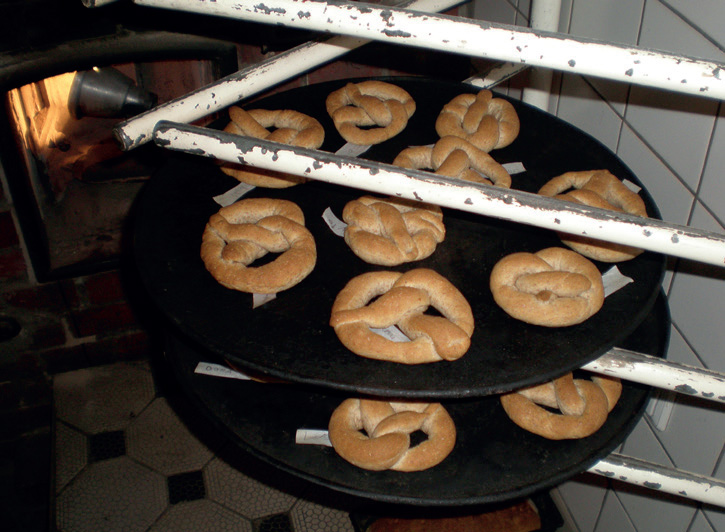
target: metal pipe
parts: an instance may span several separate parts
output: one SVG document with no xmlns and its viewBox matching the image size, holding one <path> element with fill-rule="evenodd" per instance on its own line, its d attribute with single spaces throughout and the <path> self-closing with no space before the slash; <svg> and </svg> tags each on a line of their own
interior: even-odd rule
<svg viewBox="0 0 725 532">
<path fill-rule="evenodd" d="M 125 121 L 119 123 L 114 127 L 113 134 L 123 151 L 130 150 L 151 140 L 153 129 L 157 122 L 164 120 L 187 123 L 200 119 L 300 74 L 318 67 L 370 42 L 368 39 L 343 36 L 337 36 L 323 42 L 308 42 L 225 77 L 209 85 L 167 102 Z M 410 8 L 424 12 L 446 10 L 467 0 L 417 0 L 405 2 Z"/>
<path fill-rule="evenodd" d="M 612 453 L 589 468 L 588 472 L 623 482 L 640 486 L 661 492 L 686 497 L 686 498 L 721 507 L 725 507 L 725 482 L 714 478 L 669 467 L 616 453 Z"/>
<path fill-rule="evenodd" d="M 166 148 L 235 163 L 276 170 L 313 179 L 405 198 L 549 229 L 632 246 L 721 266 L 725 265 L 725 236 L 706 231 L 647 218 L 577 204 L 526 192 L 483 185 L 447 178 L 428 172 L 404 169 L 396 166 L 342 156 L 316 150 L 310 150 L 190 125 L 160 122 L 155 129 L 154 139 L 157 144 Z"/>
<path fill-rule="evenodd" d="M 545 111 L 549 110 L 549 100 L 553 74 L 552 70 L 545 68 L 534 68 L 529 74 L 529 85 L 523 89 L 522 101 Z M 531 6 L 530 25 L 531 29 L 554 32 L 558 32 L 561 9 L 561 0 L 532 0 Z"/>
<path fill-rule="evenodd" d="M 367 3 L 338 1 L 332 3 L 319 0 L 270 0 L 242 3 L 238 0 L 134 0 L 139 4 L 156 7 L 353 36 L 468 55 L 521 63 L 567 72 L 593 76 L 718 99 L 725 99 L 725 77 L 722 73 L 725 65 L 692 57 L 680 56 L 662 51 L 609 43 L 602 41 L 444 15 L 422 14 L 416 11 L 385 7 Z"/>
<path fill-rule="evenodd" d="M 702 368 L 681 364 L 644 354 L 620 348 L 614 348 L 597 359 L 581 367 L 589 371 L 676 392 L 718 402 L 725 402 L 725 374 Z"/>
</svg>

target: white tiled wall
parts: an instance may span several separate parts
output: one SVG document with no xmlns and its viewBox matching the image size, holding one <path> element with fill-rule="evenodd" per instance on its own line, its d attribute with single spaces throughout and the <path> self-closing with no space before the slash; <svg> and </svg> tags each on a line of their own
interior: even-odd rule
<svg viewBox="0 0 725 532">
<path fill-rule="evenodd" d="M 641 180 L 654 197 L 665 220 L 725 234 L 725 111 L 718 101 L 578 76 L 555 74 L 550 112 L 586 131 L 616 152 Z M 560 30 L 575 35 L 652 48 L 725 63 L 725 0 L 563 0 Z M 692 501 L 618 483 L 594 482 L 586 474 L 561 485 L 558 489 L 579 532 L 646 531 L 725 532 L 725 509 L 704 506 Z M 725 270 L 686 261 L 672 261 L 664 285 L 669 301 L 673 322 L 668 359 L 725 372 Z M 725 480 L 725 406 L 674 394 L 674 407 L 664 430 L 658 430 L 646 415 L 622 446 L 621 453 Z M 530 1 L 504 0 L 475 0 L 474 16 L 479 19 L 525 26 Z"/>
</svg>

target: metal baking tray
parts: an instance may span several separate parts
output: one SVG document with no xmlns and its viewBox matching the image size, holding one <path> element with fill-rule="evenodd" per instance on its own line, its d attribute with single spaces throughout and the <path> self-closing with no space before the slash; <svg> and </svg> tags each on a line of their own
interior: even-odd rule
<svg viewBox="0 0 725 532">
<path fill-rule="evenodd" d="M 627 436 L 641 416 L 650 391 L 649 387 L 624 381 L 622 396 L 602 427 L 595 434 L 583 439 L 555 441 L 545 439 L 519 428 L 505 414 L 497 395 L 442 401 L 457 426 L 457 442 L 451 454 L 440 464 L 425 471 L 411 473 L 366 471 L 347 463 L 330 447 L 295 443 L 295 432 L 301 428 L 326 430 L 332 412 L 348 395 L 338 391 L 296 384 L 265 384 L 194 373 L 198 362 L 225 364 L 214 353 L 168 329 L 166 359 L 176 380 L 193 405 L 185 414 L 195 417 L 202 416 L 240 449 L 294 476 L 334 491 L 381 503 L 448 507 L 488 503 L 510 500 L 550 488 L 586 470 L 613 451 Z M 663 358 L 669 341 L 670 317 L 665 297 L 661 294 L 653 308 L 621 347 Z"/>
<path fill-rule="evenodd" d="M 580 325 L 554 329 L 531 325 L 510 318 L 494 302 L 487 283 L 493 265 L 506 254 L 563 245 L 553 231 L 444 208 L 447 236 L 429 259 L 390 268 L 368 265 L 352 253 L 342 238 L 334 235 L 321 217 L 327 207 L 340 218 L 345 203 L 366 193 L 353 188 L 312 181 L 285 190 L 256 188 L 244 197 L 269 197 L 290 199 L 301 207 L 318 248 L 318 263 L 309 278 L 253 310 L 252 295 L 224 288 L 206 271 L 199 255 L 202 233 L 209 217 L 221 207 L 211 199 L 234 187 L 237 181 L 221 172 L 214 160 L 174 153 L 140 193 L 135 213 L 134 246 L 137 265 L 148 292 L 172 326 L 198 344 L 241 367 L 289 381 L 348 392 L 405 397 L 451 398 L 480 397 L 551 379 L 591 361 L 626 338 L 649 312 L 657 295 L 664 272 L 664 256 L 650 251 L 616 266 L 635 281 L 606 298 L 601 311 Z M 401 271 L 421 267 L 433 268 L 458 287 L 472 306 L 476 325 L 469 351 L 458 361 L 411 366 L 362 358 L 345 349 L 329 325 L 330 308 L 337 294 L 352 277 L 367 271 L 385 269 Z M 641 183 L 615 154 L 589 135 L 551 115 L 512 99 L 521 120 L 521 134 L 510 146 L 490 153 L 500 163 L 521 162 L 526 172 L 513 175 L 512 188 L 534 192 L 549 179 L 564 172 L 604 168 L 641 187 Z M 381 78 L 404 88 L 416 99 L 417 109 L 403 133 L 360 156 L 389 164 L 404 147 L 435 143 L 435 120 L 443 105 L 462 92 L 477 92 L 471 85 L 418 78 Z M 297 110 L 319 119 L 326 131 L 324 151 L 337 151 L 344 143 L 324 109 L 326 95 L 352 79 L 295 88 L 255 102 L 247 107 Z M 644 187 L 640 193 L 652 218 L 659 218 L 659 211 Z M 612 265 L 597 264 L 604 272 Z"/>
</svg>

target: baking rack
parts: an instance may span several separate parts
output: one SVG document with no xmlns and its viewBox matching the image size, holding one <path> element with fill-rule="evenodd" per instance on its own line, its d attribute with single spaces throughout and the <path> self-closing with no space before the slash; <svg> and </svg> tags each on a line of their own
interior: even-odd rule
<svg viewBox="0 0 725 532">
<path fill-rule="evenodd" d="M 725 65 L 692 57 L 574 37 L 558 33 L 437 14 L 463 2 L 456 0 L 414 0 L 392 6 L 342 1 L 265 0 L 257 3 L 234 0 L 134 0 L 137 4 L 334 34 L 332 38 L 303 44 L 117 125 L 113 132 L 124 151 L 151 141 L 164 148 L 230 162 L 238 162 L 384 194 L 391 194 L 523 224 L 593 237 L 721 267 L 725 266 L 725 235 L 664 222 L 577 205 L 516 190 L 501 190 L 472 183 L 462 183 L 428 173 L 340 155 L 288 146 L 189 125 L 190 123 L 333 60 L 373 40 L 432 49 L 501 61 L 493 69 L 465 81 L 479 88 L 491 88 L 531 66 L 603 78 L 721 100 L 725 98 L 725 76 L 719 75 Z M 725 374 L 671 362 L 615 347 L 582 369 L 714 401 L 725 402 Z M 725 508 L 725 481 L 613 453 L 587 469 L 591 473 Z M 114 0 L 84 0 L 86 6 L 95 7 Z"/>
</svg>

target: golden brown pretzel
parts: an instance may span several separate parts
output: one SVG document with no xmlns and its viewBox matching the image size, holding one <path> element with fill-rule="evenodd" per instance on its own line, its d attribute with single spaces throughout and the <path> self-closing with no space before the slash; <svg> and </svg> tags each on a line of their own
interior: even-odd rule
<svg viewBox="0 0 725 532">
<path fill-rule="evenodd" d="M 409 118 L 414 114 L 416 107 L 414 100 L 404 89 L 392 84 L 373 80 L 356 83 L 349 83 L 343 87 L 329 94 L 326 100 L 326 109 L 340 135 L 348 142 L 360 145 L 370 145 L 382 143 L 400 133 L 407 125 Z M 377 126 L 368 129 L 369 126 Z"/>
<path fill-rule="evenodd" d="M 418 268 L 404 273 L 388 271 L 368 272 L 351 279 L 338 295 L 332 307 L 330 322 L 341 342 L 349 349 L 358 355 L 369 358 L 408 364 L 416 364 L 458 359 L 465 354 L 469 347 L 474 325 L 471 307 L 457 288 L 441 275 L 430 269 Z M 393 342 L 374 332 L 371 328 L 383 329 L 396 325 L 411 341 Z M 423 314 L 432 305 L 442 316 Z"/>
<path fill-rule="evenodd" d="M 643 199 L 607 170 L 592 170 L 590 171 L 567 172 L 550 180 L 539 190 L 539 194 L 589 206 L 617 211 L 644 217 L 648 216 Z M 583 255 L 592 259 L 610 263 L 630 260 L 642 253 L 641 249 L 621 244 L 605 242 L 577 235 L 558 233 L 565 244 Z"/>
<path fill-rule="evenodd" d="M 206 268 L 217 281 L 225 287 L 245 292 L 264 294 L 278 293 L 297 284 L 313 270 L 316 262 L 316 246 L 312 235 L 304 226 L 304 216 L 300 208 L 290 201 L 264 198 L 248 198 L 222 208 L 209 219 L 202 237 L 201 256 Z M 270 252 L 281 254 L 273 261 L 258 267 L 250 267 L 252 263 Z"/>
<path fill-rule="evenodd" d="M 363 260 L 371 264 L 391 266 L 424 259 L 433 253 L 438 243 L 442 242 L 445 236 L 445 230 L 440 207 L 396 198 L 381 199 L 367 196 L 346 203 L 343 212 L 343 219 L 347 224 L 344 236 L 346 242 L 354 253 Z"/>
<path fill-rule="evenodd" d="M 377 471 L 392 470 L 404 472 L 419 471 L 431 468 L 444 460 L 455 446 L 456 434 L 455 424 L 443 406 L 437 403 L 391 402 L 382 400 L 360 399 L 347 399 L 336 408 L 331 417 L 328 427 L 329 438 L 335 451 L 345 460 L 360 468 Z M 419 430 L 426 434 L 428 439 L 411 448 L 410 434 Z"/>
<path fill-rule="evenodd" d="M 302 113 L 292 110 L 271 110 L 257 109 L 246 111 L 234 105 L 229 110 L 231 120 L 223 130 L 228 132 L 305 148 L 318 149 L 324 141 L 324 127 L 315 119 Z M 249 185 L 267 188 L 286 188 L 305 182 L 306 178 L 272 170 L 259 169 L 231 163 L 225 163 L 221 168 L 223 172 Z M 272 132 L 267 128 L 273 128 Z"/>
<path fill-rule="evenodd" d="M 604 295 L 601 274 L 592 262 L 575 252 L 564 248 L 552 247 L 535 253 L 521 252 L 511 254 L 501 259 L 493 268 L 490 278 L 490 286 L 495 302 L 511 317 L 532 324 L 550 327 L 561 327 L 581 323 L 596 313 L 603 305 Z"/>
<path fill-rule="evenodd" d="M 572 372 L 552 381 L 502 395 L 500 399 L 505 412 L 517 425 L 526 430 L 552 440 L 584 438 L 594 433 L 602 426 L 621 395 L 622 386 L 619 379 L 608 377 L 592 377 L 592 380 L 574 379 Z M 560 410 L 559 414 L 542 407 Z"/>
<path fill-rule="evenodd" d="M 451 135 L 466 139 L 480 149 L 486 152 L 507 146 L 513 142 L 519 134 L 520 128 L 519 118 L 512 104 L 501 98 L 494 98 L 492 92 L 484 89 L 477 94 L 462 94 L 457 96 L 444 106 L 436 121 L 435 128 L 440 137 Z"/>
<path fill-rule="evenodd" d="M 406 168 L 425 170 L 433 170 L 437 174 L 509 189 L 511 185 L 511 177 L 504 167 L 496 161 L 487 153 L 477 148 L 469 142 L 461 138 L 449 135 L 438 140 L 433 147 L 417 146 L 407 148 L 400 152 L 392 164 Z"/>
</svg>

